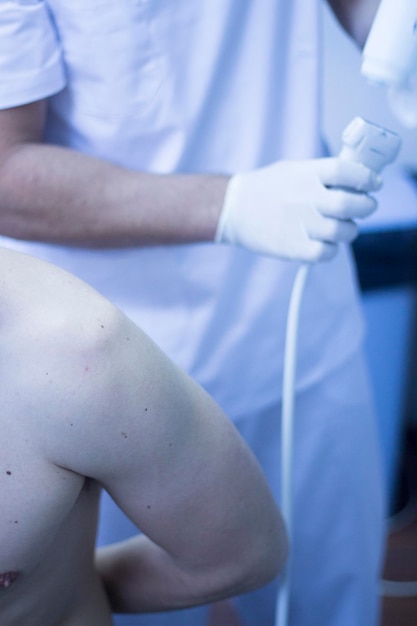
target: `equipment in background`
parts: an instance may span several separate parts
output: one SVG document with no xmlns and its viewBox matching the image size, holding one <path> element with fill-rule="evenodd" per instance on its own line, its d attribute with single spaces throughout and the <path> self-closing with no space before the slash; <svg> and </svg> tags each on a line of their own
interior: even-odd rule
<svg viewBox="0 0 417 626">
<path fill-rule="evenodd" d="M 403 125 L 410 128 L 417 126 L 417 0 L 381 0 L 380 4 L 364 47 L 362 59 L 361 73 L 372 83 L 386 88 L 388 102 L 394 114 Z"/>
</svg>

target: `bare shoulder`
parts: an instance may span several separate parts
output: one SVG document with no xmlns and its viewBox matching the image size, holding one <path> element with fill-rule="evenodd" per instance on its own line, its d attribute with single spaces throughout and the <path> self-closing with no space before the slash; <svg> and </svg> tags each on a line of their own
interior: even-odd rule
<svg viewBox="0 0 417 626">
<path fill-rule="evenodd" d="M 41 446 L 51 462 L 106 483 L 106 470 L 126 475 L 125 460 L 129 460 L 129 471 L 141 471 L 130 461 L 132 454 L 137 456 L 140 467 L 151 460 L 166 463 L 166 455 L 161 443 L 173 444 L 180 441 L 184 451 L 184 442 L 204 431 L 203 440 L 207 441 L 209 432 L 229 432 L 230 426 L 224 415 L 207 394 L 171 361 L 142 330 L 105 298 L 81 280 L 57 267 L 23 254 L 0 249 L 0 263 L 2 270 L 0 281 L 0 348 L 8 364 L 4 373 L 2 394 L 12 413 L 19 410 L 19 420 L 25 420 L 34 438 L 42 437 Z M 92 445 L 97 452 L 91 455 Z"/>
<path fill-rule="evenodd" d="M 58 405 L 66 402 L 75 406 L 89 397 L 93 392 L 93 386 L 82 386 L 82 382 L 99 361 L 103 360 L 127 321 L 124 315 L 107 300 L 89 286 L 74 276 L 52 265 L 30 256 L 6 249 L 0 249 L 0 348 L 4 357 L 1 362 L 7 365 L 2 377 L 4 383 L 3 394 L 14 394 L 14 402 L 25 403 L 33 409 L 23 411 L 22 415 L 29 421 L 33 412 L 43 416 L 42 407 L 50 406 L 57 421 L 62 412 L 57 410 Z"/>
<path fill-rule="evenodd" d="M 83 344 L 87 350 L 89 341 L 96 342 L 100 336 L 104 336 L 103 330 L 110 324 L 122 323 L 124 316 L 106 299 L 88 285 L 68 272 L 34 257 L 14 251 L 2 248 L 0 252 L 0 311 L 1 315 L 0 336 L 3 347 L 13 350 L 23 347 L 22 364 L 29 363 L 35 349 L 38 360 L 47 352 L 52 356 L 54 352 L 62 356 L 69 357 L 72 350 L 77 351 Z"/>
<path fill-rule="evenodd" d="M 19 410 L 19 419 L 25 421 L 30 431 L 35 424 L 34 437 L 42 437 L 42 448 L 52 462 L 90 476 L 97 466 L 103 468 L 103 460 L 111 461 L 110 450 L 116 450 L 115 439 L 124 441 L 124 434 L 134 426 L 139 439 L 144 416 L 157 413 L 152 430 L 161 435 L 163 419 L 184 408 L 184 397 L 199 398 L 199 403 L 205 403 L 205 396 L 162 352 L 147 336 L 116 307 L 94 289 L 68 272 L 35 258 L 11 250 L 0 249 L 0 265 L 2 269 L 0 279 L 0 348 L 7 364 L 4 373 L 2 395 L 12 414 Z M 89 452 L 93 443 L 101 455 L 93 458 Z"/>
<path fill-rule="evenodd" d="M 90 286 L 70 273 L 41 259 L 0 246 L 0 304 L 2 315 L 7 315 L 9 308 L 13 307 L 14 314 L 19 313 L 19 309 L 23 314 L 30 306 L 31 314 L 53 307 L 55 313 L 59 310 L 65 311 L 69 300 L 72 300 L 71 309 L 68 313 L 69 318 L 74 317 L 74 311 L 79 311 L 85 313 L 85 309 L 94 305 L 104 310 L 114 308 L 109 302 Z"/>
</svg>

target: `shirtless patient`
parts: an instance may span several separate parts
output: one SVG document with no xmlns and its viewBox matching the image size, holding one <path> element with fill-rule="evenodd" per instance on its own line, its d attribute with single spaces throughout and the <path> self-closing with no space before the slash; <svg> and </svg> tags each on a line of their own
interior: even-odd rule
<svg viewBox="0 0 417 626">
<path fill-rule="evenodd" d="M 75 277 L 49 264 L 16 252 L 0 249 L 1 454 L 0 459 L 0 626 L 111 626 L 111 612 L 151 612 L 198 604 L 250 590 L 266 583 L 280 571 L 286 556 L 286 540 L 281 518 L 256 461 L 226 416 L 207 394 L 179 369 L 141 331 L 103 297 Z M 100 489 L 104 487 L 143 533 L 125 542 L 94 551 Z"/>
</svg>

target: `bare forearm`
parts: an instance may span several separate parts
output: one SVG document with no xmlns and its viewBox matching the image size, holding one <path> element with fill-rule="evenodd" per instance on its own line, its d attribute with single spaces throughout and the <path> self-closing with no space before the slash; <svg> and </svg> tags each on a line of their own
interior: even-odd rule
<svg viewBox="0 0 417 626">
<path fill-rule="evenodd" d="M 14 238 L 90 247 L 119 247 L 178 243 L 213 240 L 228 177 L 222 176 L 178 175 L 166 176 L 134 172 L 94 158 L 57 146 L 28 143 L 13 149 L 0 167 L 0 233 Z"/>
<path fill-rule="evenodd" d="M 234 595 L 253 588 L 253 580 L 248 580 L 246 587 L 241 580 L 237 585 L 234 572 L 222 571 L 217 568 L 211 568 L 204 565 L 193 570 L 182 566 L 170 557 L 168 553 L 142 535 L 117 544 L 98 549 L 96 558 L 97 568 L 105 586 L 113 613 L 136 613 L 165 611 L 203 604 Z"/>
</svg>

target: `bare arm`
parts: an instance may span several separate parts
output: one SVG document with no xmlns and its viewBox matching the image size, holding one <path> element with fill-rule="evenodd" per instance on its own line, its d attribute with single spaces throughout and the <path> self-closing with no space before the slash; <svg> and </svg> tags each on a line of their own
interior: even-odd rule
<svg viewBox="0 0 417 626">
<path fill-rule="evenodd" d="M 253 589 L 269 581 L 282 567 L 286 551 L 285 534 L 280 516 L 258 464 L 230 421 L 208 395 L 176 366 L 130 321 L 88 286 L 56 268 L 46 272 L 47 264 L 20 256 L 18 270 L 14 269 L 11 287 L 20 294 L 23 329 L 27 327 L 27 298 L 31 299 L 31 334 L 37 340 L 28 342 L 26 329 L 23 335 L 25 360 L 21 364 L 21 371 L 36 419 L 28 419 L 37 426 L 31 433 L 50 462 L 100 482 L 144 535 L 99 551 L 97 565 L 105 583 L 114 612 L 135 612 L 163 610 L 202 603 Z M 11 312 L 14 325 L 21 316 L 15 308 Z M 22 263 L 30 267 L 21 272 Z"/>
<path fill-rule="evenodd" d="M 327 0 L 337 19 L 345 30 L 356 42 L 361 47 L 363 47 L 377 9 L 381 0 Z"/>
<path fill-rule="evenodd" d="M 283 161 L 234 177 L 234 184 L 224 207 L 223 202 L 229 180 L 225 175 L 155 175 L 131 171 L 69 149 L 41 144 L 45 102 L 32 104 L 0 112 L 0 233 L 16 238 L 101 248 L 106 247 L 141 246 L 191 242 L 216 240 L 280 258 L 306 260 L 323 260 L 335 255 L 339 242 L 350 242 L 357 232 L 351 218 L 366 216 L 375 209 L 375 201 L 364 194 L 358 195 L 356 191 L 373 191 L 376 187 L 369 171 L 365 174 L 361 165 L 345 162 L 342 167 L 333 159 L 311 159 L 301 163 Z M 308 202 L 309 210 L 304 211 L 306 189 L 314 190 L 316 202 Z M 286 197 L 291 197 L 292 212 L 287 210 Z M 220 214 L 221 230 L 216 233 Z M 347 190 L 329 189 L 329 185 Z"/>
<path fill-rule="evenodd" d="M 116 501 L 146 535 L 102 551 L 97 560 L 115 611 L 151 611 L 197 604 L 248 591 L 268 582 L 282 566 L 285 552 L 285 542 L 282 524 L 263 477 L 253 457 L 231 423 L 211 399 L 192 381 L 170 363 L 144 338 L 133 332 L 128 348 L 118 362 L 122 392 L 130 405 L 124 413 L 118 415 L 118 425 L 122 425 L 127 437 L 109 437 L 114 467 L 104 464 L 96 469 L 95 474 Z M 132 383 L 125 381 L 130 369 Z"/>
<path fill-rule="evenodd" d="M 45 100 L 23 106 L 0 111 L 0 233 L 15 238 L 93 247 L 117 247 L 213 240 L 227 182 L 226 176 L 180 175 L 156 175 L 134 172 L 72 150 L 42 143 L 46 106 Z"/>
</svg>

